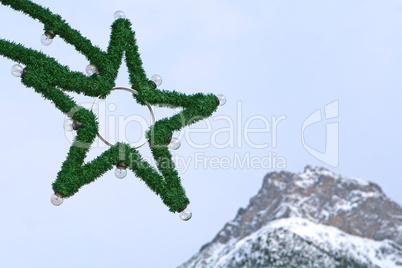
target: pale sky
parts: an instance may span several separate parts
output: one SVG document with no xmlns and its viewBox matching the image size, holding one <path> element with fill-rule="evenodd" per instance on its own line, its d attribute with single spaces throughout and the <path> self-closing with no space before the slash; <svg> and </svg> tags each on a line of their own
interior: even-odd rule
<svg viewBox="0 0 402 268">
<path fill-rule="evenodd" d="M 225 223 L 234 218 L 239 207 L 245 207 L 261 186 L 264 175 L 275 170 L 302 172 L 306 164 L 322 166 L 348 177 L 359 177 L 377 183 L 393 201 L 402 204 L 400 167 L 402 146 L 401 110 L 402 64 L 402 4 L 398 1 L 288 1 L 201 1 L 172 0 L 168 1 L 51 1 L 37 0 L 36 2 L 61 15 L 70 25 L 103 49 L 107 48 L 114 11 L 123 10 L 133 24 L 145 70 L 149 77 L 158 72 L 164 80 L 160 88 L 191 94 L 198 92 L 224 94 L 228 102 L 216 111 L 211 118 L 177 133 L 183 144 L 174 154 L 183 185 L 191 202 L 192 220 L 183 223 L 176 214 L 171 214 L 159 198 L 130 172 L 124 180 L 117 180 L 112 170 L 56 208 L 50 203 L 51 187 L 70 146 L 71 136 L 63 130 L 64 115 L 31 88 L 27 88 L 9 72 L 15 62 L 0 57 L 0 121 L 3 127 L 0 136 L 0 267 L 175 267 L 188 259 L 215 236 Z M 0 38 L 8 39 L 46 53 L 76 71 L 85 71 L 88 61 L 58 37 L 47 48 L 40 43 L 43 25 L 7 7 L 0 6 Z M 120 137 L 125 141 L 137 141 L 141 136 L 136 122 L 130 120 L 138 114 L 148 120 L 148 110 L 120 92 L 107 97 L 105 105 L 114 105 L 115 111 L 108 111 L 103 129 L 110 129 L 119 122 L 127 122 L 117 127 L 119 133 L 105 135 Z M 93 159 L 108 147 L 97 141 L 87 159 Z M 116 86 L 129 86 L 127 70 L 123 65 Z M 174 110 L 157 108 L 157 118 L 175 114 Z M 74 96 L 80 104 L 89 105 L 94 99 Z M 141 150 L 146 158 L 152 156 L 146 148 Z"/>
</svg>

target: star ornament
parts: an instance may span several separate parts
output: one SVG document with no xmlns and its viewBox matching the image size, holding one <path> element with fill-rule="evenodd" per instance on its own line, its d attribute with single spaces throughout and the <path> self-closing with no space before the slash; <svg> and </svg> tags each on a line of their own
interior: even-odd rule
<svg viewBox="0 0 402 268">
<path fill-rule="evenodd" d="M 41 39 L 43 45 L 49 45 L 56 36 L 63 39 L 86 57 L 90 63 L 86 70 L 92 75 L 87 76 L 82 73 L 70 71 L 68 67 L 60 64 L 53 58 L 42 53 L 0 38 L 0 54 L 25 66 L 15 65 L 12 70 L 13 75 L 20 76 L 23 84 L 32 88 L 46 99 L 51 101 L 60 111 L 70 117 L 73 129 L 77 131 L 77 135 L 59 172 L 52 186 L 55 194 L 52 198 L 53 205 L 60 205 L 64 199 L 73 196 L 83 186 L 92 182 L 114 167 L 124 176 L 125 169 L 130 169 L 146 183 L 148 187 L 158 195 L 171 212 L 182 212 L 187 208 L 189 201 L 182 186 L 168 147 L 174 131 L 178 131 L 184 127 L 210 116 L 225 100 L 214 95 L 200 93 L 188 95 L 174 91 L 161 90 L 157 88 L 158 79 L 150 80 L 146 76 L 138 50 L 134 33 L 131 28 L 131 24 L 121 11 L 115 12 L 115 20 L 112 26 L 110 42 L 106 52 L 93 45 L 76 30 L 71 28 L 59 15 L 54 14 L 49 10 L 28 0 L 0 0 L 2 4 L 22 12 L 43 23 L 45 32 Z M 115 82 L 124 53 L 129 73 L 129 78 L 133 93 L 133 98 L 141 105 L 155 105 L 172 108 L 183 107 L 182 112 L 155 122 L 146 133 L 151 151 L 157 164 L 157 170 L 144 160 L 138 150 L 125 143 L 117 143 L 92 161 L 84 163 L 85 158 L 98 133 L 98 122 L 93 112 L 78 105 L 66 92 L 73 92 L 93 97 L 106 98 L 116 86 Z M 189 219 L 192 213 L 186 212 L 182 219 Z"/>
</svg>

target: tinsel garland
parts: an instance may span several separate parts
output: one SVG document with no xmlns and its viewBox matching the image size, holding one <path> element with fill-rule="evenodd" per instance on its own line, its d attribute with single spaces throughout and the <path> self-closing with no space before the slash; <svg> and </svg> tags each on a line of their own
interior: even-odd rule
<svg viewBox="0 0 402 268">
<path fill-rule="evenodd" d="M 0 54 L 14 61 L 26 66 L 20 79 L 24 85 L 32 88 L 46 99 L 51 101 L 58 109 L 80 125 L 75 139 L 53 185 L 54 192 L 60 197 L 66 198 L 74 195 L 81 187 L 94 181 L 106 172 L 121 163 L 131 170 L 140 178 L 159 196 L 171 212 L 181 212 L 190 204 L 182 186 L 168 147 L 173 132 L 210 116 L 216 109 L 219 104 L 219 99 L 213 94 L 200 94 L 188 95 L 174 91 L 160 90 L 147 77 L 143 68 L 134 33 L 129 20 L 124 18 L 117 19 L 113 22 L 109 45 L 106 52 L 95 46 L 76 30 L 71 28 L 59 15 L 53 14 L 50 10 L 28 0 L 0 0 L 2 4 L 24 13 L 44 24 L 44 30 L 63 39 L 86 57 L 91 65 L 96 66 L 97 73 L 89 77 L 79 72 L 70 71 L 68 67 L 62 65 L 55 59 L 40 52 L 0 38 Z M 80 106 L 65 92 L 73 92 L 87 96 L 105 98 L 109 95 L 114 87 L 119 68 L 122 63 L 123 54 L 125 56 L 131 87 L 139 94 L 133 94 L 133 98 L 141 105 L 148 104 L 171 108 L 182 107 L 183 111 L 171 117 L 159 120 L 147 131 L 146 135 L 154 158 L 157 164 L 158 171 L 144 160 L 139 152 L 128 144 L 118 143 L 90 162 L 84 163 L 85 158 L 98 133 L 98 124 L 96 116 L 91 111 Z"/>
</svg>

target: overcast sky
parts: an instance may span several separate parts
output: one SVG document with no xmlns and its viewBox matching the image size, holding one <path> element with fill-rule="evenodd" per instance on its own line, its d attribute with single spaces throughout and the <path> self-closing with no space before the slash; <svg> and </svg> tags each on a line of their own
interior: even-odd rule
<svg viewBox="0 0 402 268">
<path fill-rule="evenodd" d="M 64 115 L 31 88 L 27 88 L 9 73 L 14 61 L 0 57 L 0 121 L 2 125 L 0 136 L 0 267 L 175 267 L 190 258 L 205 243 L 209 242 L 228 220 L 233 219 L 239 207 L 245 207 L 261 186 L 264 175 L 275 170 L 302 172 L 306 164 L 322 166 L 348 177 L 358 177 L 378 183 L 390 198 L 400 204 L 402 131 L 401 125 L 402 47 L 402 5 L 397 1 L 272 1 L 186 1 L 182 0 L 156 1 L 55 1 L 35 0 L 59 15 L 101 49 L 107 48 L 114 11 L 123 10 L 133 24 L 145 70 L 149 77 L 158 72 L 164 80 L 160 88 L 191 94 L 198 92 L 224 94 L 228 100 L 211 118 L 177 133 L 182 145 L 174 154 L 183 185 L 191 202 L 192 220 L 184 222 L 168 211 L 159 198 L 131 173 L 123 180 L 116 179 L 112 170 L 57 207 L 51 205 L 52 184 L 67 154 L 72 136 L 63 129 Z M 0 38 L 9 39 L 48 54 L 73 70 L 84 72 L 88 61 L 58 37 L 47 48 L 40 43 L 44 25 L 7 7 L 0 6 Z M 101 126 L 108 138 L 137 143 L 149 117 L 147 108 L 139 106 L 126 92 L 116 92 L 106 99 Z M 129 86 L 127 69 L 122 65 L 116 86 Z M 97 140 L 87 160 L 92 159 L 108 148 Z M 157 119 L 172 115 L 178 111 L 156 108 Z M 75 96 L 78 103 L 88 106 L 94 99 Z M 151 156 L 147 148 L 142 148 L 143 156 Z M 135 122 L 139 114 L 145 120 Z"/>
</svg>

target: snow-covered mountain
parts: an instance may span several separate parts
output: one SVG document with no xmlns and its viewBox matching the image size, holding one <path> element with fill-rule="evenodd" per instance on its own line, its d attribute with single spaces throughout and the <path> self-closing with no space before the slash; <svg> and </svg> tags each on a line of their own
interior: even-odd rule
<svg viewBox="0 0 402 268">
<path fill-rule="evenodd" d="M 343 267 L 402 267 L 402 208 L 397 204 L 386 197 L 378 185 L 360 179 L 343 177 L 323 168 L 306 166 L 304 173 L 298 174 L 283 171 L 269 173 L 264 179 L 263 185 L 257 195 L 251 199 L 247 208 L 239 210 L 234 220 L 227 223 L 211 242 L 205 245 L 188 261 L 179 268 L 198 267 Z"/>
</svg>

